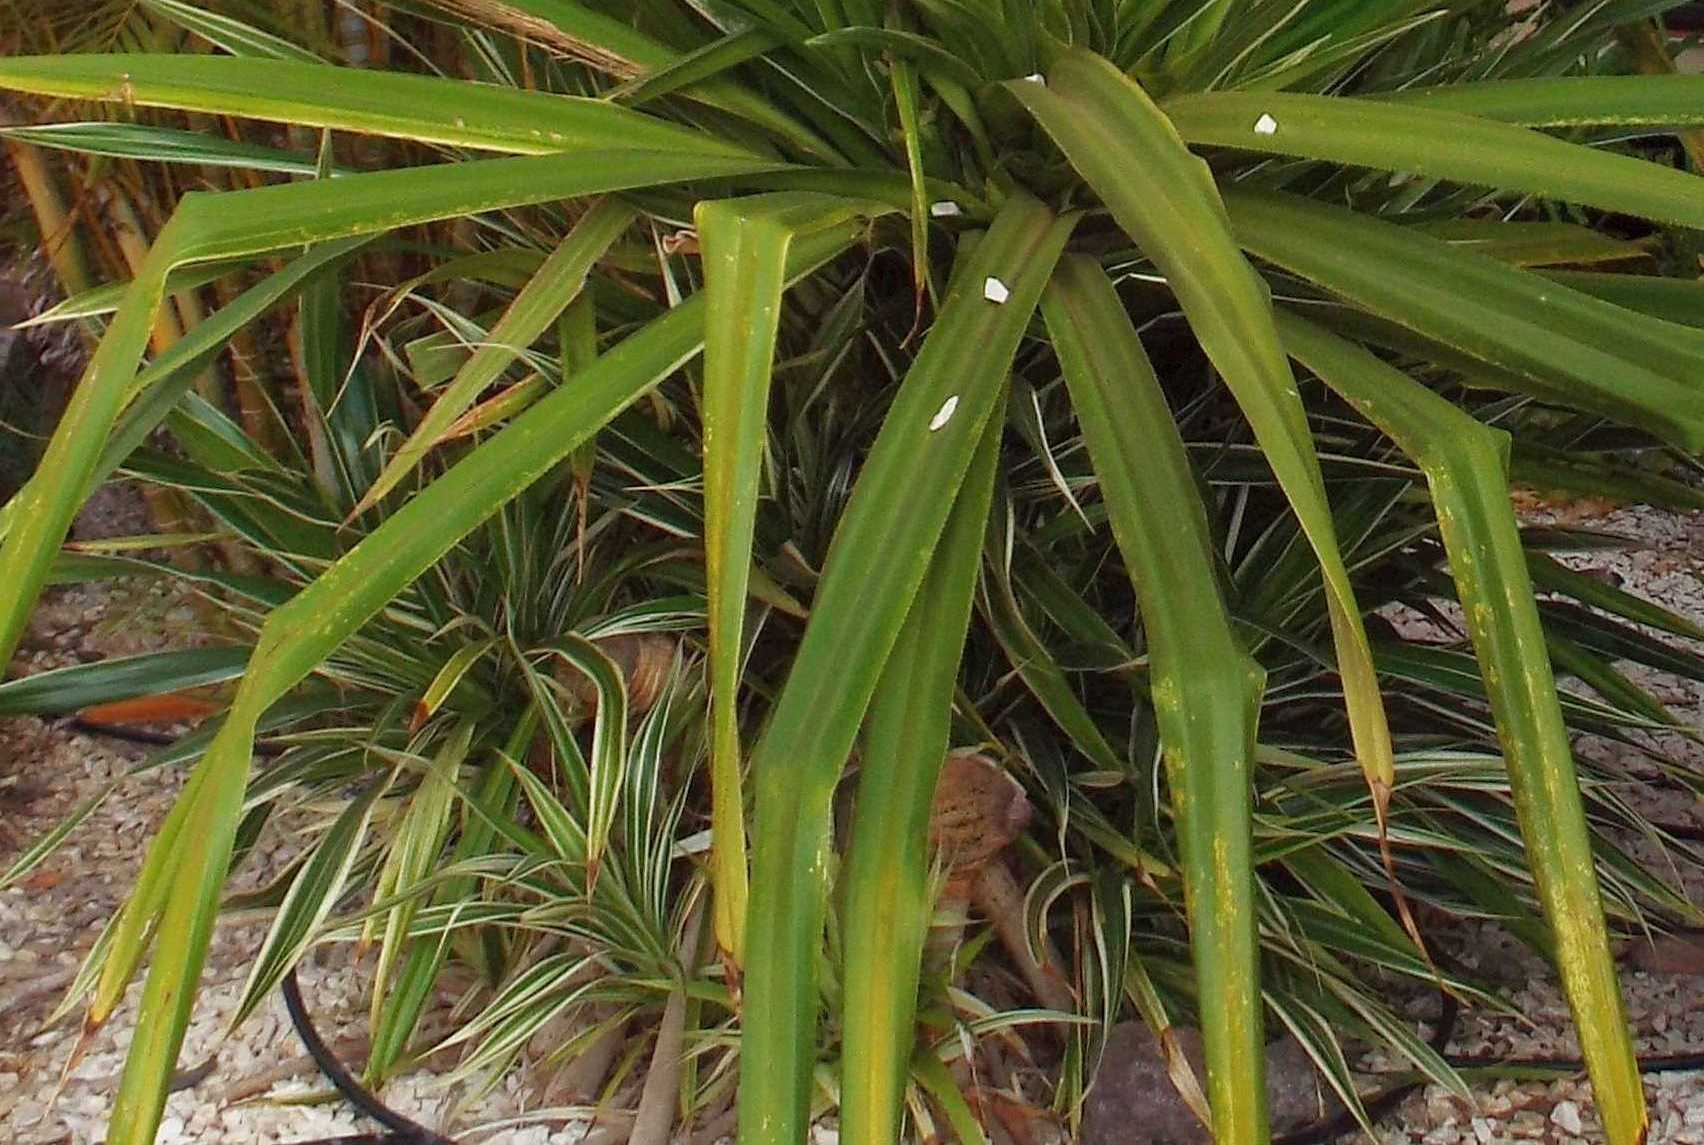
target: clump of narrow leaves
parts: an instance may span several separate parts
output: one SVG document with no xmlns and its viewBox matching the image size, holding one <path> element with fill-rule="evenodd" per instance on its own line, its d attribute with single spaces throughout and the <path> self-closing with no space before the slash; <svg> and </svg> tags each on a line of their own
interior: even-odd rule
<svg viewBox="0 0 1704 1145">
<path fill-rule="evenodd" d="M 273 802 L 352 791 L 289 880 L 249 1003 L 315 940 L 378 943 L 374 1074 L 401 1061 L 434 980 L 452 954 L 483 973 L 490 1005 L 454 1038 L 480 1067 L 505 1064 L 550 1017 L 588 1000 L 588 966 L 619 964 L 629 986 L 596 998 L 624 1017 L 657 1000 L 676 1040 L 691 996 L 698 1049 L 719 1063 L 688 1095 L 726 1094 L 737 1027 L 741 1141 L 793 1145 L 834 1094 L 845 1137 L 879 1145 L 937 1113 L 976 1140 L 976 1113 L 949 1064 L 1035 1014 L 1002 1013 L 956 985 L 960 959 L 925 959 L 934 889 L 927 816 L 946 749 L 977 745 L 1023 780 L 1040 812 L 1020 853 L 1031 954 L 1068 942 L 1079 1015 L 1062 1035 L 1057 1104 L 1070 1117 L 1112 1020 L 1194 1021 L 1205 1035 L 1207 1110 L 1219 1142 L 1266 1140 L 1262 1047 L 1282 1024 L 1358 1109 L 1342 1035 L 1383 1041 L 1446 1085 L 1462 1083 L 1371 984 L 1375 973 L 1439 981 L 1412 919 L 1416 906 L 1504 918 L 1552 960 L 1570 1000 L 1608 1140 L 1638 1142 L 1647 1120 L 1608 945 L 1611 928 L 1697 915 L 1608 833 L 1641 822 L 1612 792 L 1618 770 L 1574 760 L 1571 733 L 1629 738 L 1674 722 L 1616 661 L 1704 677 L 1697 657 L 1633 625 L 1698 637 L 1685 621 L 1547 557 L 1579 540 L 1520 529 L 1510 481 L 1696 507 L 1704 339 L 1682 231 L 1704 228 L 1704 199 L 1663 138 L 1704 122 L 1704 80 L 1588 72 L 1661 68 L 1660 4 L 1609 3 L 1512 28 L 1501 4 L 1228 0 L 1019 4 L 438 0 L 376 24 L 380 37 L 436 36 L 457 68 L 338 67 L 272 29 L 174 0 L 150 0 L 165 51 L 7 58 L 0 87 L 54 99 L 269 121 L 324 134 L 318 157 L 100 121 L 33 130 L 30 142 L 283 173 L 250 190 L 183 196 L 127 287 L 70 300 L 64 315 L 111 317 L 36 477 L 5 510 L 0 645 L 8 654 L 51 577 L 111 574 L 57 552 L 79 503 L 120 469 L 186 492 L 263 571 L 200 575 L 255 635 L 221 670 L 241 679 L 217 725 L 171 754 L 200 761 L 86 978 L 98 1025 L 153 946 L 140 1017 L 107 1140 L 151 1140 L 228 870 Z M 292 299 L 306 391 L 289 442 L 260 442 L 192 382 L 227 340 Z M 632 729 L 622 673 L 598 637 L 694 626 L 705 618 L 703 734 L 685 685 Z M 162 301 L 214 279 L 242 287 L 176 345 L 148 347 Z M 1402 640 L 1379 611 L 1399 604 L 1437 616 L 1438 640 Z M 10 710 L 41 710 L 64 680 L 8 684 Z M 701 887 L 721 959 L 707 970 L 691 937 Z M 356 267 L 412 268 L 374 302 Z M 285 727 L 287 755 L 256 770 L 256 738 Z M 683 818 L 703 813 L 709 854 L 678 838 Z M 393 149 L 338 151 L 344 134 L 385 137 Z M 1660 759 L 1668 780 L 1697 789 L 1697 772 Z M 595 682 L 574 716 L 573 672 Z"/>
</svg>

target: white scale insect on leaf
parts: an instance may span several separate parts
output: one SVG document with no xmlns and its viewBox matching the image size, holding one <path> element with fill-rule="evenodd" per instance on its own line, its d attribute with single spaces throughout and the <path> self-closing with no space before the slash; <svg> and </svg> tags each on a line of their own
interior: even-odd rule
<svg viewBox="0 0 1704 1145">
<path fill-rule="evenodd" d="M 1256 121 L 1253 129 L 1256 134 L 1267 136 L 1271 136 L 1276 133 L 1278 126 L 1276 119 L 1268 113 L 1263 113 Z"/>
<path fill-rule="evenodd" d="M 937 432 L 948 423 L 954 414 L 959 402 L 959 395 L 952 395 L 945 400 L 930 422 L 928 428 L 930 432 Z"/>
<path fill-rule="evenodd" d="M 984 295 L 985 299 L 998 305 L 1003 304 L 1008 300 L 1010 291 L 1007 286 L 997 277 L 990 276 L 985 279 L 984 288 Z"/>
</svg>

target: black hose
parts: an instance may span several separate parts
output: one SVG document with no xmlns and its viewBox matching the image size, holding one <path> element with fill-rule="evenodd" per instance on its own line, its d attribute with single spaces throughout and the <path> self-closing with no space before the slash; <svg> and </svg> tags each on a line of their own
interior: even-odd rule
<svg viewBox="0 0 1704 1145">
<path fill-rule="evenodd" d="M 1352 1110 L 1345 1108 L 1337 1114 L 1273 1139 L 1273 1145 L 1318 1145 L 1358 1129 L 1361 1123 Z M 1425 1084 L 1424 1080 L 1413 1080 L 1392 1086 L 1361 1102 L 1368 1124 L 1375 1123 L 1395 1109 L 1411 1092 Z M 1453 1034 L 1459 1014 L 1459 1003 L 1455 997 L 1440 990 L 1441 1009 L 1434 1033 L 1429 1042 L 1432 1049 L 1441 1055 Z"/>
<path fill-rule="evenodd" d="M 281 987 L 291 1022 L 309 1055 L 332 1085 L 361 1113 L 384 1126 L 388 1132 L 380 1134 L 362 1134 L 323 1138 L 300 1142 L 294 1145 L 458 1145 L 453 1139 L 441 1135 L 391 1109 L 364 1087 L 340 1061 L 319 1035 L 308 1015 L 293 966 L 284 976 Z"/>
<path fill-rule="evenodd" d="M 1436 1031 L 1428 1044 L 1451 1066 L 1461 1068 L 1523 1068 L 1563 1070 L 1583 1073 L 1587 1067 L 1582 1059 L 1566 1057 L 1505 1058 L 1444 1053 L 1459 1017 L 1459 1003 L 1447 993 L 1441 993 L 1442 1007 Z M 1273 1139 L 1273 1145 L 1319 1145 L 1358 1130 L 1361 1124 L 1352 1111 L 1345 1109 L 1335 1115 Z M 1419 1078 L 1397 1083 L 1361 1102 L 1369 1124 L 1375 1123 L 1390 1113 L 1413 1092 L 1427 1084 L 1426 1078 Z M 1670 1055 L 1641 1055 L 1636 1058 L 1641 1073 L 1704 1070 L 1704 1051 Z"/>
<path fill-rule="evenodd" d="M 168 747 L 176 744 L 183 738 L 180 734 L 163 733 L 150 730 L 96 722 L 77 716 L 68 721 L 71 728 L 81 733 L 149 747 Z M 286 749 L 276 744 L 257 742 L 251 747 L 254 754 L 264 756 L 277 756 Z"/>
</svg>

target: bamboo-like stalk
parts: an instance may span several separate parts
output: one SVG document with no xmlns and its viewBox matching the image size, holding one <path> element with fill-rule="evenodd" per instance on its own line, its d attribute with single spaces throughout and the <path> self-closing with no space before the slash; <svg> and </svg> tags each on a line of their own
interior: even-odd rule
<svg viewBox="0 0 1704 1145">
<path fill-rule="evenodd" d="M 93 285 L 89 270 L 88 259 L 76 227 L 75 218 L 68 210 L 58 182 L 42 149 L 7 138 L 5 142 L 6 152 L 18 177 L 35 218 L 43 250 L 64 292 L 68 295 L 79 293 Z M 0 124 L 10 123 L 10 117 L 0 107 Z"/>
<path fill-rule="evenodd" d="M 278 415 L 269 398 L 259 365 L 265 361 L 251 328 L 245 327 L 234 334 L 228 344 L 228 355 L 238 418 L 246 433 L 276 457 L 282 455 L 286 447 Z M 212 285 L 221 306 L 229 304 L 243 292 L 241 286 L 231 278 L 222 278 Z"/>
</svg>

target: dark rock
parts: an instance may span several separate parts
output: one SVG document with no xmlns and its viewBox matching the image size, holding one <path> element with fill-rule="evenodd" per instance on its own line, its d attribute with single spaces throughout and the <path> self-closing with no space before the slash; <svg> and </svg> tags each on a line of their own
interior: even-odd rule
<svg viewBox="0 0 1704 1145">
<path fill-rule="evenodd" d="M 19 280 L 13 277 L 0 277 L 0 329 L 9 332 L 8 328 L 29 318 L 31 310 L 29 292 Z"/>
<path fill-rule="evenodd" d="M 44 350 L 53 338 L 40 330 L 18 331 L 11 327 L 31 315 L 29 293 L 17 275 L 0 274 L 0 499 L 8 498 L 26 481 L 36 465 L 43 444 L 62 411 L 70 386 L 68 363 L 50 363 Z"/>
<path fill-rule="evenodd" d="M 117 537 L 137 536 L 154 532 L 147 504 L 138 485 L 131 481 L 112 481 L 98 488 L 85 503 L 73 523 L 71 535 L 74 540 L 89 541 Z"/>
<path fill-rule="evenodd" d="M 0 496 L 9 498 L 23 483 L 34 468 L 39 451 L 39 425 L 29 396 L 38 370 L 38 360 L 22 333 L 0 327 Z"/>
<path fill-rule="evenodd" d="M 1627 954 L 1627 961 L 1633 968 L 1655 974 L 1696 976 L 1704 974 L 1704 932 L 1684 932 L 1659 936 L 1650 941 L 1637 941 L 1631 944 Z"/>
<path fill-rule="evenodd" d="M 1211 1145 L 1211 1137 L 1172 1085 L 1158 1041 L 1142 1022 L 1125 1022 L 1115 1026 L 1109 1035 L 1097 1076 L 1084 1101 L 1081 1145 Z M 1273 1132 L 1292 1131 L 1334 1114 L 1341 1108 L 1334 1095 L 1322 1086 L 1312 1062 L 1301 1045 L 1289 1036 L 1267 1045 L 1267 1092 Z M 1173 1026 L 1173 1037 L 1203 1085 L 1207 1084 L 1201 1038 L 1197 1030 Z"/>
</svg>

